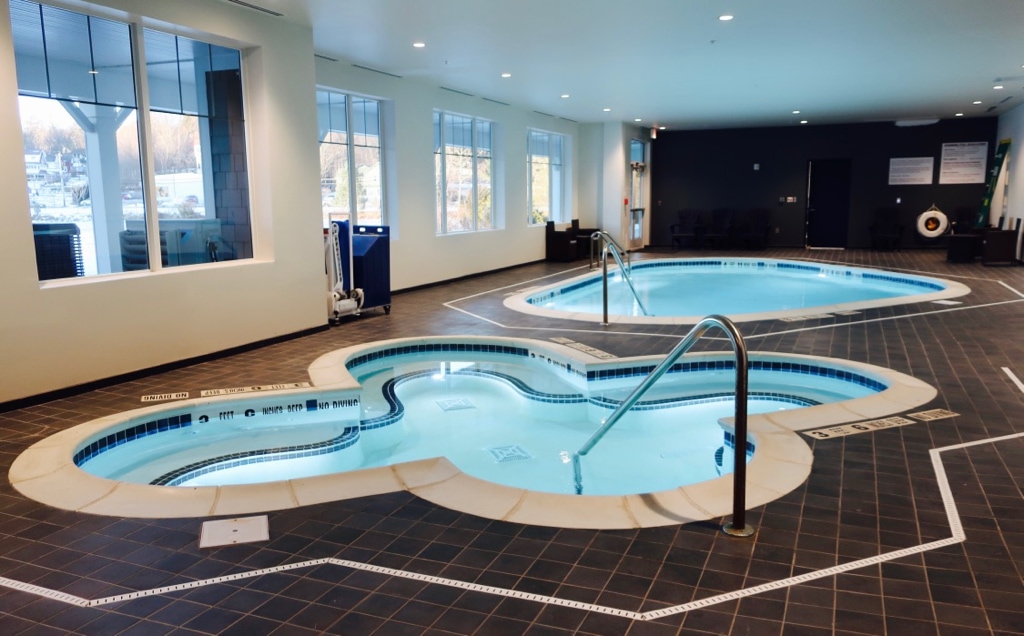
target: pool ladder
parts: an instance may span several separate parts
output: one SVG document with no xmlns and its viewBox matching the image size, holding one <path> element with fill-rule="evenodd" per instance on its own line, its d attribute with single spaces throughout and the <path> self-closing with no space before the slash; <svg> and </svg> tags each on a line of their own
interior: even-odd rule
<svg viewBox="0 0 1024 636">
<path fill-rule="evenodd" d="M 614 239 L 605 231 L 597 230 L 591 234 L 591 269 L 594 269 L 595 243 L 599 243 L 600 260 L 602 271 L 603 295 L 603 325 L 609 324 L 608 299 L 608 254 L 611 253 L 641 310 L 645 316 L 650 315 L 639 296 L 632 281 L 631 272 L 631 260 L 628 252 L 622 249 Z M 622 254 L 626 255 L 626 264 L 622 259 Z"/>
<path fill-rule="evenodd" d="M 734 456 L 733 521 L 723 525 L 723 531 L 733 536 L 751 536 L 754 532 L 753 528 L 745 523 L 745 498 L 747 451 L 747 428 L 748 358 L 746 346 L 741 335 L 733 322 L 723 315 L 709 315 L 698 322 L 664 359 L 603 422 L 601 426 L 572 457 L 576 494 L 583 494 L 581 461 L 605 435 L 640 399 L 695 343 L 709 328 L 716 327 L 726 332 L 736 356 L 734 438 Z"/>
</svg>

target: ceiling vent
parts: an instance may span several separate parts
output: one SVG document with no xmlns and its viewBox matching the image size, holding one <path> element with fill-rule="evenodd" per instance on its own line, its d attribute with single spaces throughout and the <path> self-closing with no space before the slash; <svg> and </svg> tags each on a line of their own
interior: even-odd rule
<svg viewBox="0 0 1024 636">
<path fill-rule="evenodd" d="M 260 12 L 277 17 L 284 17 L 282 13 L 241 0 L 226 0 L 227 2 Z"/>
<path fill-rule="evenodd" d="M 401 78 L 402 76 L 373 68 L 356 64 L 352 64 L 353 67 L 364 70 L 384 75 L 395 78 Z"/>
</svg>

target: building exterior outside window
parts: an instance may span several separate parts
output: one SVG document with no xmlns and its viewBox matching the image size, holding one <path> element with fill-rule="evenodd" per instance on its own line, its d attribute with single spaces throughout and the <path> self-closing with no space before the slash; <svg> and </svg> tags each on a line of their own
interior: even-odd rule
<svg viewBox="0 0 1024 636">
<path fill-rule="evenodd" d="M 249 258 L 253 256 L 240 51 L 135 25 L 22 0 L 9 0 L 26 162 L 26 178 L 40 280 L 85 276 Z M 160 254 L 160 263 L 151 262 L 150 254 Z"/>
</svg>

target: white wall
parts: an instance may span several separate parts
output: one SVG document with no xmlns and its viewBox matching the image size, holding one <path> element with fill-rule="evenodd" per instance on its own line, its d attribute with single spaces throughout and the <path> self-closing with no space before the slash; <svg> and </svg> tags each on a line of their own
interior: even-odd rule
<svg viewBox="0 0 1024 636">
<path fill-rule="evenodd" d="M 159 2 L 106 0 L 91 8 L 110 17 L 140 16 L 144 24 L 162 29 L 176 24 L 175 33 L 243 49 L 245 101 L 250 132 L 248 147 L 256 259 L 222 265 L 167 269 L 157 274 L 118 274 L 71 281 L 38 282 L 26 188 L 15 72 L 7 2 L 0 3 L 0 189 L 6 196 L 0 222 L 0 403 L 311 328 L 325 324 L 324 287 L 314 92 L 315 82 L 311 29 L 229 4 L 190 0 Z"/>
<path fill-rule="evenodd" d="M 1024 105 L 1020 105 L 999 117 L 997 140 L 1011 139 L 1010 151 L 991 203 L 991 219 L 995 223 L 1006 208 L 1007 223 L 1003 227 L 1012 228 L 1014 219 L 1024 219 Z M 1004 198 L 1007 180 L 1009 184 L 1008 195 Z"/>
<path fill-rule="evenodd" d="M 394 102 L 394 130 L 384 132 L 397 140 L 396 183 L 389 183 L 389 189 L 398 193 L 397 206 L 391 206 L 391 286 L 394 291 L 544 259 L 544 226 L 528 226 L 526 145 L 527 129 L 534 128 L 567 135 L 572 139 L 570 155 L 577 162 L 571 172 L 570 192 L 576 193 L 586 161 L 581 159 L 578 125 L 573 122 L 524 110 L 426 85 L 411 79 L 394 77 L 354 67 L 349 64 L 316 58 L 316 80 L 321 88 L 354 93 Z M 503 212 L 503 225 L 492 231 L 442 235 L 436 234 L 435 188 L 432 118 L 435 109 L 487 119 L 499 125 L 495 172 L 501 171 L 501 190 L 495 190 L 496 212 Z M 572 218 L 578 218 L 579 196 L 572 196 Z"/>
<path fill-rule="evenodd" d="M 0 4 L 0 189 L 7 194 L 5 214 L 0 215 L 0 403 L 219 351 L 324 325 L 326 320 L 315 96 L 317 86 L 389 100 L 392 146 L 386 147 L 395 177 L 386 186 L 392 199 L 392 290 L 399 290 L 544 259 L 544 228 L 527 226 L 526 133 L 532 127 L 571 136 L 571 215 L 585 227 L 601 226 L 620 211 L 629 186 L 626 152 L 632 129 L 618 124 L 584 125 L 349 66 L 314 57 L 311 30 L 252 10 L 200 0 L 152 3 L 144 0 L 98 0 L 94 4 L 75 3 L 88 13 L 116 18 L 243 50 L 243 76 L 249 135 L 250 200 L 254 222 L 254 260 L 40 283 L 37 275 L 26 189 L 16 82 L 7 3 Z M 500 124 L 497 156 L 502 157 L 500 191 L 495 191 L 500 230 L 440 236 L 435 231 L 432 115 L 434 108 L 488 119 Z"/>
</svg>

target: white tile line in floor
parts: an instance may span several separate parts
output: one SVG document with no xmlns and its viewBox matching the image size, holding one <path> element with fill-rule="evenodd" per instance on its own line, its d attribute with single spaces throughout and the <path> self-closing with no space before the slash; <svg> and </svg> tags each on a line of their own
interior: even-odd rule
<svg viewBox="0 0 1024 636">
<path fill-rule="evenodd" d="M 1024 393 L 1024 384 L 1009 368 L 1005 367 L 1001 367 L 1001 369 L 1014 383 L 1021 392 Z"/>
<path fill-rule="evenodd" d="M 328 564 L 466 590 L 612 615 L 635 620 L 647 621 L 791 586 L 959 543 L 965 540 L 963 528 L 941 458 L 942 452 L 1024 437 L 1024 432 L 937 448 L 929 451 L 952 536 L 947 538 L 811 572 L 678 605 L 642 613 L 514 590 L 483 585 L 341 559 L 323 558 L 250 571 L 90 600 L 55 590 L 0 577 L 2 586 L 81 607 L 98 607 L 145 597 L 164 594 L 286 571 Z"/>
<path fill-rule="evenodd" d="M 1012 287 L 1006 283 L 1000 280 L 998 283 L 1015 294 L 1023 298 L 1024 298 L 1024 293 Z"/>
</svg>

